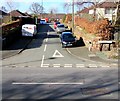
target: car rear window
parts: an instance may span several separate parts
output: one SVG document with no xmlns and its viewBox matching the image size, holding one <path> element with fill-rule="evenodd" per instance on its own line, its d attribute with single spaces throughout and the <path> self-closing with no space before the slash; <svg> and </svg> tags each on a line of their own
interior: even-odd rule
<svg viewBox="0 0 120 101">
<path fill-rule="evenodd" d="M 64 25 L 58 25 L 58 27 L 64 27 Z"/>
<path fill-rule="evenodd" d="M 44 20 L 39 20 L 42 21 L 46 21 Z"/>
<path fill-rule="evenodd" d="M 56 24 L 60 24 L 60 22 L 56 22 Z"/>
<path fill-rule="evenodd" d="M 63 37 L 63 39 L 74 38 L 72 34 L 64 34 Z"/>
</svg>

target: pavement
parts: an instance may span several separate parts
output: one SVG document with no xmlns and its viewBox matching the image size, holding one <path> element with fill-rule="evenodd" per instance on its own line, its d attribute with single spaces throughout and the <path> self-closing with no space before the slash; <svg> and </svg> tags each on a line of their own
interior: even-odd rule
<svg viewBox="0 0 120 101">
<path fill-rule="evenodd" d="M 109 59 L 101 52 L 95 52 L 89 51 L 87 47 L 86 46 L 82 46 L 80 47 L 71 47 L 73 48 L 69 47 L 71 48 L 66 48 L 66 49 L 69 53 L 77 58 L 87 61 L 93 61 L 105 63 L 113 63 L 111 64 L 115 63 L 113 64 L 118 64 L 118 60 L 116 59 Z"/>
</svg>

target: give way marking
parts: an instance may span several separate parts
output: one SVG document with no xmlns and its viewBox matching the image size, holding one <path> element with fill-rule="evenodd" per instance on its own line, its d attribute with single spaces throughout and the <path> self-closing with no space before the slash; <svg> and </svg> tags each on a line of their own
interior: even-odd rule
<svg viewBox="0 0 120 101">
<path fill-rule="evenodd" d="M 65 57 L 57 50 L 56 49 L 52 57 Z"/>
</svg>

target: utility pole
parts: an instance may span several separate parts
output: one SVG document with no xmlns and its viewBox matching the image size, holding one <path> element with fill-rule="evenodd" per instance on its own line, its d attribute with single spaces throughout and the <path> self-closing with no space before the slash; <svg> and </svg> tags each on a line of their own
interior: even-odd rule
<svg viewBox="0 0 120 101">
<path fill-rule="evenodd" d="M 74 0 L 72 2 L 72 31 L 74 34 Z"/>
<path fill-rule="evenodd" d="M 41 19 L 43 18 L 43 0 L 41 1 L 42 3 L 42 8 Z"/>
</svg>

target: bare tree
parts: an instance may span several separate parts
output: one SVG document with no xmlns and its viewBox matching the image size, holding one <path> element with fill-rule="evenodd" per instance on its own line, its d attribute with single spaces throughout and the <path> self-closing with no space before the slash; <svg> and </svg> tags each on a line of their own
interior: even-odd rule
<svg viewBox="0 0 120 101">
<path fill-rule="evenodd" d="M 11 0 L 7 0 L 7 2 L 6 2 L 10 10 L 10 20 L 8 21 L 12 21 L 12 17 L 11 12 L 13 9 L 13 2 Z"/>
<path fill-rule="evenodd" d="M 7 11 L 6 7 L 2 6 L 0 9 L 5 12 L 7 12 Z"/>
<path fill-rule="evenodd" d="M 50 8 L 49 10 L 50 14 L 56 14 L 57 12 L 57 8 Z"/>
<path fill-rule="evenodd" d="M 120 23 L 120 1 L 118 0 L 116 3 L 116 13 L 115 20 L 114 24 L 116 24 Z"/>
<path fill-rule="evenodd" d="M 53 7 L 49 9 L 50 14 L 52 18 L 56 18 L 56 13 L 58 12 L 57 8 Z"/>
<path fill-rule="evenodd" d="M 70 7 L 73 5 L 71 3 L 67 2 L 66 3 L 65 2 L 63 6 L 67 13 L 69 13 Z"/>
<path fill-rule="evenodd" d="M 41 15 L 43 13 L 44 7 L 38 3 L 32 3 L 29 9 L 30 9 L 31 13 L 32 12 L 36 15 L 40 14 Z"/>
</svg>

